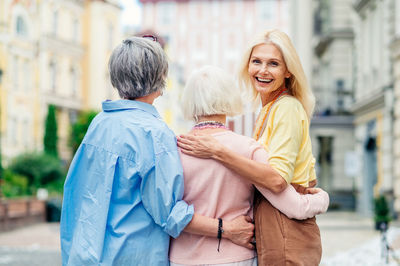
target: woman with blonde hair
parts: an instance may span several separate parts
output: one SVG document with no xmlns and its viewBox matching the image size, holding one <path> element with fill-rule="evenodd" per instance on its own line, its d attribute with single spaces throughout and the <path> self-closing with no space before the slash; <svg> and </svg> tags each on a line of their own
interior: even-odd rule
<svg viewBox="0 0 400 266">
<path fill-rule="evenodd" d="M 226 147 L 207 135 L 183 135 L 179 137 L 178 144 L 183 153 L 203 158 L 213 158 L 228 168 L 251 181 L 259 184 L 263 182 L 263 187 L 276 192 L 282 191 L 288 184 L 293 184 L 300 191 L 307 192 L 307 188 L 316 185 L 315 160 L 312 154 L 311 142 L 309 134 L 309 125 L 315 103 L 315 99 L 308 85 L 300 60 L 290 39 L 286 34 L 278 30 L 271 30 L 265 32 L 251 43 L 244 54 L 239 76 L 241 83 L 246 90 L 250 89 L 255 99 L 261 102 L 262 108 L 256 122 L 253 138 L 261 144 L 268 153 L 268 164 L 263 164 L 250 160 Z M 255 204 L 255 219 L 258 260 L 259 265 L 318 265 L 320 261 L 322 252 L 320 234 L 315 217 L 302 221 L 290 219 L 273 206 L 269 200 L 257 194 Z"/>
<path fill-rule="evenodd" d="M 225 221 L 229 221 L 238 216 L 253 216 L 254 183 L 265 198 L 275 207 L 287 216 L 296 219 L 305 219 L 326 211 L 329 201 L 328 194 L 320 189 L 314 189 L 313 194 L 301 195 L 291 186 L 287 186 L 281 193 L 276 194 L 264 188 L 264 181 L 249 180 L 230 170 L 217 161 L 208 159 L 203 159 L 181 154 L 181 158 L 184 174 L 184 191 L 183 200 L 194 205 L 197 213 L 202 215 L 220 220 L 216 237 L 207 237 L 184 232 L 177 238 L 171 240 L 170 253 L 171 266 L 192 265 L 212 265 L 217 264 L 243 266 L 248 265 L 257 265 L 254 251 L 221 238 Z M 251 138 L 239 135 L 227 129 L 225 125 L 227 116 L 233 116 L 241 113 L 243 100 L 240 90 L 231 76 L 218 67 L 206 66 L 192 73 L 183 91 L 182 100 L 183 111 L 186 117 L 196 122 L 190 133 L 194 134 L 199 133 L 214 137 L 218 145 L 228 146 L 234 152 L 245 158 L 266 165 L 268 158 L 267 152 L 261 145 Z M 270 167 L 268 176 L 279 178 L 279 174 Z"/>
</svg>

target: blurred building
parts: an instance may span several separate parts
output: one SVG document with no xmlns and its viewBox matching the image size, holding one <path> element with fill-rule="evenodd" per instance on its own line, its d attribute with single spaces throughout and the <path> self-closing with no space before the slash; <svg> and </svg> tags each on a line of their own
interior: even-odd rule
<svg viewBox="0 0 400 266">
<path fill-rule="evenodd" d="M 393 31 L 394 35 L 391 39 L 391 57 L 393 61 L 393 77 L 394 99 L 393 116 L 394 114 L 393 133 L 394 133 L 392 142 L 393 152 L 393 174 L 394 182 L 393 186 L 395 199 L 394 203 L 394 207 L 397 213 L 400 213 L 400 0 L 396 0 L 393 7 L 394 9 L 393 15 L 394 25 Z"/>
<path fill-rule="evenodd" d="M 393 138 L 393 85 L 394 81 L 392 69 L 393 63 L 390 47 L 394 35 L 395 19 L 395 0 L 371 1 L 353 1 L 353 6 L 356 13 L 354 27 L 356 39 L 354 44 L 355 48 L 355 56 L 354 103 L 352 109 L 354 116 L 356 153 L 361 163 L 358 172 L 356 183 L 358 202 L 358 210 L 367 214 L 373 212 L 372 198 L 379 193 L 393 195 Z"/>
<path fill-rule="evenodd" d="M 161 114 L 173 130 L 177 133 L 186 132 L 190 127 L 191 123 L 183 120 L 179 106 L 180 93 L 187 77 L 193 70 L 207 64 L 218 66 L 236 75 L 241 54 L 244 50 L 247 42 L 253 38 L 255 34 L 271 28 L 277 28 L 288 31 L 289 27 L 289 1 L 283 0 L 274 0 L 270 1 L 260 0 L 215 0 L 209 1 L 187 0 L 164 1 L 160 0 L 140 0 L 143 6 L 142 25 L 142 30 L 151 30 L 162 36 L 167 43 L 166 50 L 171 60 L 170 65 L 170 80 L 168 88 L 164 96 L 155 101 Z M 243 116 L 232 119 L 229 124 L 235 131 L 242 134 L 251 135 L 255 116 L 250 112 Z"/>
<path fill-rule="evenodd" d="M 48 105 L 52 104 L 57 107 L 59 149 L 60 157 L 68 161 L 71 155 L 67 143 L 70 130 L 70 124 L 75 121 L 77 114 L 80 110 L 92 108 L 100 110 L 102 100 L 113 97 L 107 71 L 107 63 L 110 52 L 120 38 L 119 25 L 120 8 L 117 0 L 101 1 L 97 0 L 5 0 L 0 2 L 0 71 L 3 77 L 0 81 L 1 105 L 1 150 L 4 159 L 8 159 L 26 151 L 41 150 L 43 146 L 44 123 L 47 113 Z"/>
<path fill-rule="evenodd" d="M 357 172 L 353 164 L 355 157 L 353 117 L 350 112 L 353 102 L 354 58 L 354 34 L 352 23 L 354 13 L 351 0 L 337 1 L 333 2 L 328 0 L 314 0 L 312 4 L 313 16 L 313 27 L 312 88 L 316 98 L 316 107 L 314 116 L 311 122 L 310 132 L 313 144 L 313 151 L 317 161 L 317 173 L 320 186 L 330 193 L 331 207 L 344 208 L 355 208 L 355 200 L 353 194 L 353 188 Z"/>
</svg>

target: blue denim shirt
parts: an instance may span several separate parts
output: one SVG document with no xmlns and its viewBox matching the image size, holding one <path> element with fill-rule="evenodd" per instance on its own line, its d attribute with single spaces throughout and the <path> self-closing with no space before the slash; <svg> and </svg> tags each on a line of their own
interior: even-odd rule
<svg viewBox="0 0 400 266">
<path fill-rule="evenodd" d="M 177 237 L 192 218 L 194 209 L 182 200 L 184 184 L 182 168 L 174 134 L 161 119 L 157 111 L 152 105 L 136 101 L 125 100 L 103 101 L 103 111 L 95 117 L 72 161 L 64 187 L 64 195 L 60 230 L 61 235 L 62 265 L 168 265 L 169 236 Z"/>
</svg>

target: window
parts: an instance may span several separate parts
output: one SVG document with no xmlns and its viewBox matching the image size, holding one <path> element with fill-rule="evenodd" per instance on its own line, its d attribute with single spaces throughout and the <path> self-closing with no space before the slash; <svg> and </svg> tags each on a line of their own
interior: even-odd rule
<svg viewBox="0 0 400 266">
<path fill-rule="evenodd" d="M 58 11 L 54 11 L 53 16 L 53 24 L 52 33 L 55 35 L 57 35 L 58 25 L 58 20 L 59 18 Z"/>
<path fill-rule="evenodd" d="M 172 2 L 163 2 L 159 1 L 157 11 L 159 15 L 159 24 L 162 25 L 169 25 L 173 21 L 175 14 L 175 4 Z"/>
<path fill-rule="evenodd" d="M 51 61 L 49 65 L 50 84 L 50 90 L 54 92 L 56 91 L 56 87 L 57 71 L 57 67 L 54 61 Z"/>
<path fill-rule="evenodd" d="M 23 91 L 24 89 L 27 93 L 30 89 L 30 87 L 32 80 L 31 80 L 30 63 L 28 59 L 27 59 L 26 58 L 23 62 L 23 71 L 24 75 L 23 82 Z"/>
<path fill-rule="evenodd" d="M 79 40 L 78 36 L 79 34 L 79 24 L 78 19 L 73 19 L 72 32 L 72 39 L 74 42 L 78 42 Z"/>
<path fill-rule="evenodd" d="M 13 56 L 12 63 L 12 67 L 14 90 L 18 90 L 19 88 L 19 58 L 17 56 Z"/>
<path fill-rule="evenodd" d="M 9 117 L 8 122 L 9 123 L 8 128 L 8 136 L 9 142 L 12 146 L 13 145 L 17 144 L 17 119 L 14 117 Z"/>
<path fill-rule="evenodd" d="M 111 50 L 113 49 L 113 43 L 114 37 L 113 39 L 114 33 L 114 28 L 112 24 L 110 22 L 108 25 L 108 49 Z"/>
<path fill-rule="evenodd" d="M 30 129 L 30 124 L 28 120 L 24 120 L 23 125 L 23 135 L 24 133 L 23 142 L 24 148 L 26 149 L 28 148 L 30 143 L 30 139 L 32 135 L 32 133 Z"/>
<path fill-rule="evenodd" d="M 257 3 L 257 8 L 259 15 L 259 17 L 263 20 L 273 20 L 277 19 L 273 16 L 275 16 L 277 7 L 276 6 L 276 2 L 274 1 L 257 0 L 256 5 Z"/>
<path fill-rule="evenodd" d="M 77 83 L 78 76 L 77 78 L 77 73 L 76 69 L 72 67 L 70 70 L 70 74 L 71 90 L 71 94 L 72 96 L 76 96 L 77 95 L 78 87 L 77 89 L 78 81 Z"/>
<path fill-rule="evenodd" d="M 16 20 L 16 32 L 18 36 L 27 37 L 28 34 L 27 25 L 26 21 L 24 20 L 22 16 L 18 16 Z"/>
</svg>

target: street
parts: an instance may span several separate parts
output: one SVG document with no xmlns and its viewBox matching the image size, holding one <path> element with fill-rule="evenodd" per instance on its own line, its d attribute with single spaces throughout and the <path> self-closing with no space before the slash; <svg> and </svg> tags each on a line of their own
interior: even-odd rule
<svg viewBox="0 0 400 266">
<path fill-rule="evenodd" d="M 355 213 L 351 212 L 330 212 L 318 216 L 317 220 L 321 230 L 321 234 L 323 249 L 323 257 L 320 265 L 333 266 L 337 266 L 358 265 L 362 266 L 371 265 L 399 265 L 394 258 L 393 253 L 390 254 L 389 264 L 385 264 L 381 256 L 381 236 L 379 232 L 374 230 L 372 219 L 362 217 Z M 45 223 L 43 224 L 38 224 L 9 232 L 0 234 L 0 265 L 20 266 L 29 265 L 33 265 L 56 266 L 61 264 L 59 237 L 59 223 Z M 395 250 L 400 250 L 400 225 L 395 223 L 391 225 L 388 234 L 388 242 Z M 396 251 L 397 257 L 400 257 L 400 253 Z"/>
</svg>

